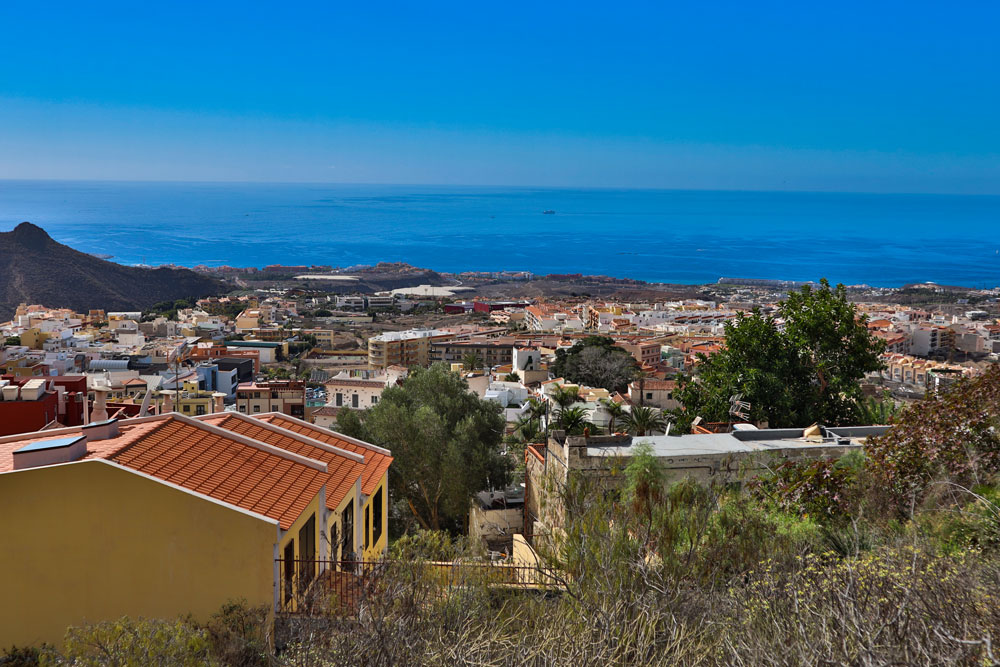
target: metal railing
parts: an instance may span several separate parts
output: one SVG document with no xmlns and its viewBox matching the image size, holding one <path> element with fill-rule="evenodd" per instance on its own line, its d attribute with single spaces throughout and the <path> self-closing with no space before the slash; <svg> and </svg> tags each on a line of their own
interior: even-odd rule
<svg viewBox="0 0 1000 667">
<path fill-rule="evenodd" d="M 385 595 L 390 588 L 399 586 L 420 590 L 425 600 L 430 601 L 471 586 L 487 586 L 494 589 L 536 591 L 559 591 L 565 588 L 564 574 L 556 569 L 540 566 L 514 565 L 503 562 L 477 561 L 438 562 L 428 561 L 373 560 L 369 561 L 293 560 L 277 559 L 278 579 L 278 612 L 288 614 L 332 614 L 340 616 L 353 616 L 374 596 Z"/>
</svg>

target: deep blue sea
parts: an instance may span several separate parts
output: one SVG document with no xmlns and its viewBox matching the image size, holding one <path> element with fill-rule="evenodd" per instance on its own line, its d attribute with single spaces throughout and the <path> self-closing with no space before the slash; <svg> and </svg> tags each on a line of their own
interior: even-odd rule
<svg viewBox="0 0 1000 667">
<path fill-rule="evenodd" d="M 395 260 L 443 271 L 482 270 L 525 270 L 537 273 L 583 273 L 682 283 L 714 282 L 721 276 L 805 280 L 827 277 L 836 282 L 889 286 L 924 281 L 980 287 L 1000 285 L 1000 197 L 979 196 L 586 189 L 377 185 L 148 183 L 30 181 L 0 181 L 0 232 L 26 220 L 42 226 L 56 240 L 86 252 L 111 254 L 118 263 L 257 266 L 277 263 L 346 266 Z"/>
</svg>

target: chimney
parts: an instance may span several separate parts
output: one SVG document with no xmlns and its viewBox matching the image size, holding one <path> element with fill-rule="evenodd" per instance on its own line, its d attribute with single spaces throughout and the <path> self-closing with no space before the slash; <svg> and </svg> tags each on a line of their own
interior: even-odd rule
<svg viewBox="0 0 1000 667">
<path fill-rule="evenodd" d="M 95 403 L 92 411 L 90 415 L 91 419 L 95 422 L 102 422 L 108 420 L 108 415 L 106 403 L 109 387 L 98 386 L 94 388 L 95 396 Z"/>
<path fill-rule="evenodd" d="M 163 390 L 159 392 L 163 398 L 162 408 L 159 414 L 163 414 L 173 412 L 174 408 L 173 403 L 173 396 L 175 392 L 172 390 Z"/>
<path fill-rule="evenodd" d="M 92 442 L 114 438 L 120 435 L 119 425 L 117 419 L 110 419 L 92 423 L 83 427 L 82 431 L 86 442 Z"/>
<path fill-rule="evenodd" d="M 3 386 L 0 390 L 4 401 L 14 401 L 18 400 L 20 390 L 20 386 L 14 383 Z"/>
<path fill-rule="evenodd" d="M 221 392 L 214 392 L 212 395 L 214 400 L 214 404 L 213 411 L 216 413 L 220 413 L 224 411 L 224 399 L 226 396 L 226 394 Z"/>
<path fill-rule="evenodd" d="M 13 452 L 13 469 L 17 470 L 77 461 L 85 456 L 87 452 L 86 444 L 88 439 L 82 435 L 42 440 L 31 443 Z"/>
</svg>

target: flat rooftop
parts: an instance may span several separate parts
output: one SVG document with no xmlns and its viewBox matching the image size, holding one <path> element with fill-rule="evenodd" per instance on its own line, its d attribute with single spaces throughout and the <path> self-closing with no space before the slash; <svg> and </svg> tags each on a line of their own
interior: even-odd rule
<svg viewBox="0 0 1000 667">
<path fill-rule="evenodd" d="M 850 445 L 861 446 L 866 438 L 879 435 L 887 430 L 887 426 L 850 427 L 821 427 L 822 435 L 810 438 L 804 437 L 802 429 L 776 429 L 746 430 L 715 434 L 686 434 L 679 436 L 633 436 L 630 443 L 587 444 L 587 455 L 592 457 L 631 456 L 636 445 L 648 443 L 658 458 L 724 454 L 742 454 L 793 449 L 808 449 Z"/>
</svg>

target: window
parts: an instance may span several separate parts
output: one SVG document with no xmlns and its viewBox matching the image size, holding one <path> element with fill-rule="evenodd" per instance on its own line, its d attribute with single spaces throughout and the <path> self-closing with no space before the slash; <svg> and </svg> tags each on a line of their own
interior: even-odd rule
<svg viewBox="0 0 1000 667">
<path fill-rule="evenodd" d="M 196 415 L 204 415 L 206 412 L 205 406 L 200 404 L 196 406 Z"/>
<path fill-rule="evenodd" d="M 293 583 L 295 570 L 294 547 L 294 539 L 289 541 L 284 550 L 283 566 L 284 586 L 284 600 L 286 604 L 291 601 L 293 592 Z"/>
<path fill-rule="evenodd" d="M 646 395 L 646 399 L 649 400 L 653 399 L 653 393 L 651 392 L 647 392 Z"/>
<path fill-rule="evenodd" d="M 330 556 L 331 560 L 338 560 L 338 550 L 340 545 L 338 531 L 338 526 L 335 521 L 330 528 L 330 538 L 329 542 L 330 546 Z"/>
<path fill-rule="evenodd" d="M 346 507 L 342 514 L 343 537 L 342 538 L 342 558 L 345 560 L 354 560 L 354 533 L 353 522 L 354 502 L 352 499 Z"/>
<path fill-rule="evenodd" d="M 379 399 L 379 396 L 375 395 L 374 394 L 371 398 L 371 402 L 373 405 L 378 403 Z"/>
<path fill-rule="evenodd" d="M 377 544 L 382 534 L 383 525 L 383 489 L 380 487 L 374 496 L 372 501 L 373 537 L 373 544 Z"/>
<path fill-rule="evenodd" d="M 369 506 L 365 508 L 365 532 L 364 541 L 366 550 L 370 545 L 370 511 L 371 507 Z"/>
<path fill-rule="evenodd" d="M 299 531 L 299 584 L 301 589 L 307 586 L 313 579 L 315 572 L 316 546 L 316 524 L 315 515 L 313 514 Z"/>
<path fill-rule="evenodd" d="M 336 401 L 335 403 L 338 407 L 343 405 L 343 395 L 340 391 L 336 395 Z"/>
<path fill-rule="evenodd" d="M 358 408 L 359 406 L 359 398 L 358 394 L 353 394 L 352 397 L 352 407 L 354 408 Z"/>
<path fill-rule="evenodd" d="M 272 404 L 271 409 L 272 412 L 279 412 L 280 410 L 280 405 L 278 404 Z"/>
<path fill-rule="evenodd" d="M 254 405 L 253 408 L 253 412 L 258 413 L 261 411 L 260 405 Z"/>
<path fill-rule="evenodd" d="M 246 407 L 245 405 L 241 405 L 238 407 L 239 411 L 245 413 L 246 411 Z"/>
</svg>

